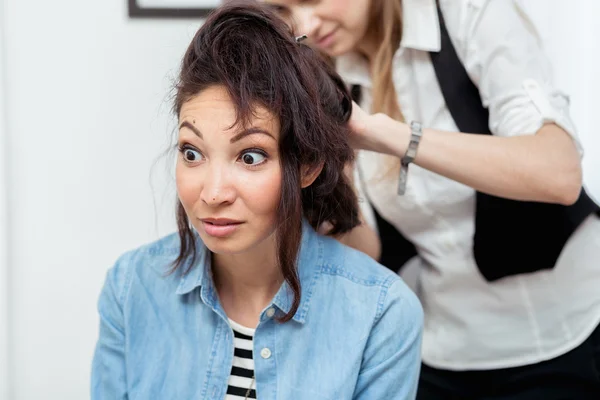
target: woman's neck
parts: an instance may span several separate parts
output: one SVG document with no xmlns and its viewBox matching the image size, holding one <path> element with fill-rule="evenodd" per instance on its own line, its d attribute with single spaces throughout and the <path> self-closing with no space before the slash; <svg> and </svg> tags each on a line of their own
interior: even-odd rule
<svg viewBox="0 0 600 400">
<path fill-rule="evenodd" d="M 228 317 L 241 325 L 253 328 L 258 325 L 260 313 L 272 300 L 283 283 L 284 279 L 277 262 L 275 241 L 275 234 L 249 252 L 233 255 L 213 254 L 213 276 L 220 301 Z"/>
</svg>

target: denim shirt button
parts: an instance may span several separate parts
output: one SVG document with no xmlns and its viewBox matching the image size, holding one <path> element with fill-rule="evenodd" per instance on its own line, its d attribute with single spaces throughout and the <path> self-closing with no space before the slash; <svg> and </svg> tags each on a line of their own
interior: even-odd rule
<svg viewBox="0 0 600 400">
<path fill-rule="evenodd" d="M 275 309 L 271 307 L 272 308 L 270 308 L 266 311 L 266 315 L 268 318 L 272 318 L 275 314 Z"/>
<path fill-rule="evenodd" d="M 271 352 L 269 348 L 263 348 L 260 353 L 262 358 L 267 359 L 271 357 Z"/>
</svg>

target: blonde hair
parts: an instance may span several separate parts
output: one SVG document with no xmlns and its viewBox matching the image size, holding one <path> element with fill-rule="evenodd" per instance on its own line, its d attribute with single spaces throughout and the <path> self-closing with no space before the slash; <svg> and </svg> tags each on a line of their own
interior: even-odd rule
<svg viewBox="0 0 600 400">
<path fill-rule="evenodd" d="M 379 43 L 374 58 L 369 60 L 373 85 L 372 94 L 373 99 L 371 113 L 384 113 L 396 120 L 404 122 L 404 118 L 397 100 L 397 95 L 393 81 L 393 72 L 392 63 L 394 55 L 400 44 L 402 33 L 402 11 L 401 0 L 374 0 L 371 8 L 372 12 L 369 18 L 366 39 L 373 43 Z M 396 157 L 388 156 L 385 164 L 389 167 L 383 169 L 381 178 L 390 177 L 399 167 L 399 161 Z"/>
<path fill-rule="evenodd" d="M 393 83 L 392 63 L 393 57 L 400 44 L 402 29 L 402 15 L 401 0 L 374 0 L 377 6 L 371 7 L 372 11 L 368 23 L 368 40 L 379 43 L 374 59 L 369 59 L 373 85 L 373 96 L 372 113 L 382 112 L 395 119 L 402 121 L 403 117 L 397 99 Z"/>
</svg>

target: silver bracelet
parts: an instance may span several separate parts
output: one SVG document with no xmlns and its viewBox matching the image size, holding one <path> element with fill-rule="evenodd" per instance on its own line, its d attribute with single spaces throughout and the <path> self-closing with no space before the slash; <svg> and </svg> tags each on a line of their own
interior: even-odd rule
<svg viewBox="0 0 600 400">
<path fill-rule="evenodd" d="M 404 195 L 406 190 L 408 172 L 408 168 L 409 164 L 413 162 L 416 156 L 418 148 L 422 135 L 422 126 L 420 122 L 412 121 L 410 125 L 411 131 L 411 136 L 410 140 L 409 145 L 405 154 L 401 159 L 401 166 L 398 189 L 398 195 Z"/>
</svg>

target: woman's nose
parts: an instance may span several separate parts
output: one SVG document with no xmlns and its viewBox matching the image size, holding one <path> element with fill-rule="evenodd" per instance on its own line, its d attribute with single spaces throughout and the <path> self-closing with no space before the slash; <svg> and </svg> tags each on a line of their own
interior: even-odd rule
<svg viewBox="0 0 600 400">
<path fill-rule="evenodd" d="M 210 206 L 218 206 L 224 204 L 232 203 L 235 199 L 235 189 L 230 176 L 228 172 L 222 168 L 216 167 L 209 167 L 206 175 L 205 176 L 203 187 L 201 194 L 201 200 L 206 204 Z"/>
<path fill-rule="evenodd" d="M 316 15 L 315 11 L 313 6 L 301 6 L 296 14 L 294 27 L 296 35 L 301 35 L 306 34 L 311 41 L 316 39 L 314 36 L 317 32 L 322 23 L 321 18 Z"/>
</svg>

